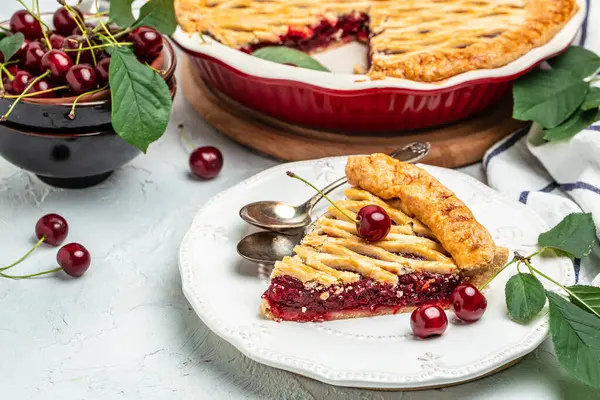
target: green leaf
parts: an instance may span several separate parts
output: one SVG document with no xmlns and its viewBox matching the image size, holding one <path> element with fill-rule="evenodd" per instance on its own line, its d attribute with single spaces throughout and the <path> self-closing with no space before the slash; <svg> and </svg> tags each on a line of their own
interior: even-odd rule
<svg viewBox="0 0 600 400">
<path fill-rule="evenodd" d="M 123 47 L 115 47 L 108 50 L 111 54 L 111 60 L 109 68 L 109 81 L 111 89 L 112 105 L 112 126 L 121 137 L 134 146 L 145 152 L 150 144 L 160 138 L 166 129 L 170 116 L 172 105 L 169 88 L 161 76 L 150 68 L 140 63 L 130 49 Z"/>
<path fill-rule="evenodd" d="M 598 87 L 591 87 L 588 92 L 581 107 L 582 110 L 588 110 L 600 107 L 600 88 Z"/>
<path fill-rule="evenodd" d="M 544 130 L 544 139 L 551 141 L 556 141 L 571 138 L 594 123 L 598 118 L 598 108 L 586 111 L 579 109 L 564 122 L 556 127 Z"/>
<path fill-rule="evenodd" d="M 600 68 L 600 57 L 594 53 L 582 47 L 574 46 L 570 46 L 565 52 L 549 61 L 550 65 L 555 69 L 567 70 L 574 76 L 582 79 L 590 76 Z"/>
<path fill-rule="evenodd" d="M 582 258 L 588 255 L 596 242 L 596 231 L 593 219 L 591 213 L 572 213 L 567 216 L 558 224 L 550 230 L 539 235 L 538 242 L 540 246 L 553 248 L 561 250 L 577 258 Z"/>
<path fill-rule="evenodd" d="M 581 285 L 576 285 L 568 287 L 571 293 L 569 293 L 572 302 L 578 306 L 586 311 L 594 313 L 598 316 L 600 316 L 600 287 Z"/>
<path fill-rule="evenodd" d="M 128 27 L 132 25 L 135 21 L 132 11 L 132 4 L 134 0 L 111 0 L 109 6 L 109 16 L 111 20 L 121 27 Z"/>
<path fill-rule="evenodd" d="M 174 7 L 174 2 L 171 0 L 150 0 L 142 6 L 138 20 L 133 25 L 133 27 L 144 26 L 152 27 L 161 33 L 167 35 L 172 35 L 177 27 L 177 22 Z"/>
<path fill-rule="evenodd" d="M 549 302 L 550 328 L 557 358 L 561 366 L 574 377 L 591 386 L 600 387 L 600 318 L 590 313 L 584 311 L 555 293 L 547 292 Z"/>
<path fill-rule="evenodd" d="M 5 62 L 10 60 L 13 55 L 19 50 L 24 41 L 24 36 L 20 32 L 10 36 L 6 36 L 0 40 L 0 52 L 3 54 Z"/>
<path fill-rule="evenodd" d="M 527 322 L 537 315 L 543 308 L 546 302 L 545 289 L 539 280 L 534 276 L 528 273 L 518 273 L 511 277 L 507 283 L 505 289 L 505 295 L 507 307 L 510 316 L 515 320 L 519 322 Z"/>
<path fill-rule="evenodd" d="M 582 103 L 590 85 L 569 72 L 562 70 L 537 70 L 523 76 L 516 81 L 513 87 L 514 106 L 513 111 L 513 118 L 526 121 L 531 120 L 537 122 L 546 128 L 552 128 L 557 126 L 567 119 Z"/>
<path fill-rule="evenodd" d="M 297 67 L 322 71 L 329 72 L 329 70 L 312 57 L 300 51 L 282 46 L 270 46 L 259 49 L 252 53 L 253 56 L 270 61 L 282 64 L 291 64 Z"/>
</svg>

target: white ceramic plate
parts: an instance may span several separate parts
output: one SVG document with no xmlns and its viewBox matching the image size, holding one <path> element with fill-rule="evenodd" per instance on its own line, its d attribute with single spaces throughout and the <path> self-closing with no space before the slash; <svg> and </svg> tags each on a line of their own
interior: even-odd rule
<svg viewBox="0 0 600 400">
<path fill-rule="evenodd" d="M 415 339 L 411 334 L 408 314 L 318 323 L 279 323 L 263 319 L 259 314 L 260 297 L 268 285 L 268 271 L 242 259 L 236 254 L 236 245 L 239 239 L 254 231 L 239 218 L 238 210 L 248 202 L 272 199 L 299 204 L 313 194 L 305 185 L 286 176 L 285 171 L 291 170 L 322 187 L 343 174 L 346 157 L 337 157 L 282 165 L 267 170 L 219 194 L 205 204 L 198 213 L 182 243 L 180 251 L 180 268 L 184 293 L 199 316 L 210 329 L 256 361 L 335 385 L 376 388 L 414 388 L 452 384 L 472 379 L 490 372 L 530 352 L 545 339 L 548 331 L 547 319 L 542 316 L 526 325 L 515 324 L 507 317 L 504 299 L 504 285 L 515 269 L 508 269 L 496 279 L 486 293 L 488 304 L 487 312 L 479 322 L 468 325 L 457 323 L 449 312 L 451 323 L 443 337 L 424 340 Z M 497 244 L 528 254 L 536 250 L 537 236 L 547 228 L 539 217 L 525 206 L 504 197 L 473 178 L 452 170 L 426 166 L 424 167 L 455 192 L 472 210 L 477 218 L 492 234 Z M 546 273 L 563 284 L 573 284 L 572 265 L 567 259 L 554 257 L 536 259 L 536 264 Z M 324 200 L 314 212 L 319 215 L 326 207 Z M 334 198 L 342 198 L 343 189 L 332 194 Z"/>
</svg>

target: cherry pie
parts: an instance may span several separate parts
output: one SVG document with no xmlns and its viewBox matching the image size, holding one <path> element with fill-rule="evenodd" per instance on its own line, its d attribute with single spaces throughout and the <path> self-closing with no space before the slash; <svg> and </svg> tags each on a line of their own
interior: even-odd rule
<svg viewBox="0 0 600 400">
<path fill-rule="evenodd" d="M 354 218 L 360 208 L 370 204 L 377 204 L 385 209 L 393 221 L 391 231 L 383 240 L 373 243 L 364 241 L 357 236 L 356 226 L 332 206 L 295 249 L 295 255 L 277 262 L 272 273 L 270 286 L 262 297 L 261 313 L 269 319 L 303 322 L 351 318 L 407 312 L 422 304 L 436 304 L 447 308 L 451 291 L 463 281 L 478 286 L 505 264 L 508 258 L 508 249 L 496 246 L 489 232 L 475 220 L 473 214 L 457 196 L 424 170 L 414 165 L 401 162 L 380 153 L 368 156 L 353 156 L 349 158 L 346 169 L 347 179 L 354 186 L 346 190 L 346 199 L 337 201 L 336 205 Z"/>
<path fill-rule="evenodd" d="M 175 0 L 179 24 L 188 32 L 198 32 L 209 35 L 226 45 L 249 53 L 263 46 L 282 45 L 312 52 L 353 40 L 368 42 L 370 68 L 367 74 L 374 79 L 395 77 L 427 82 L 439 81 L 467 71 L 500 67 L 513 61 L 531 50 L 550 41 L 578 10 L 576 0 L 307 0 Z"/>
</svg>

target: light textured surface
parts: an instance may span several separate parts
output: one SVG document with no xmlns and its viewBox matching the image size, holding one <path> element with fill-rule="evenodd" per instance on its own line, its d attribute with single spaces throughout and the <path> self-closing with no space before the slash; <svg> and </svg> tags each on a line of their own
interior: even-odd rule
<svg viewBox="0 0 600 400">
<path fill-rule="evenodd" d="M 249 152 L 217 134 L 202 122 L 182 97 L 177 97 L 169 131 L 149 152 L 118 172 L 103 185 L 83 191 L 55 190 L 0 159 L 0 264 L 6 264 L 19 257 L 33 244 L 33 227 L 38 217 L 48 212 L 57 212 L 65 216 L 71 224 L 70 240 L 80 242 L 90 249 L 94 261 L 87 275 L 77 280 L 55 276 L 26 281 L 0 280 L 0 399 L 81 399 L 338 399 L 488 399 L 521 398 L 533 399 L 594 398 L 595 392 L 567 377 L 558 368 L 548 341 L 517 365 L 507 371 L 467 385 L 433 391 L 396 393 L 358 390 L 330 386 L 258 364 L 248 359 L 205 327 L 183 297 L 177 264 L 178 247 L 197 209 L 222 189 L 277 163 Z M 187 152 L 176 135 L 176 125 L 183 121 L 196 144 L 214 144 L 223 151 L 226 164 L 220 177 L 211 182 L 198 182 L 187 177 Z M 42 248 L 17 270 L 24 272 L 53 267 L 56 248 Z M 1 9 L 0 16 L 8 17 L 19 5 L 9 1 Z M 53 9 L 56 3 L 50 0 L 41 0 L 42 9 Z M 481 168 L 468 169 L 478 176 L 482 176 Z"/>
</svg>

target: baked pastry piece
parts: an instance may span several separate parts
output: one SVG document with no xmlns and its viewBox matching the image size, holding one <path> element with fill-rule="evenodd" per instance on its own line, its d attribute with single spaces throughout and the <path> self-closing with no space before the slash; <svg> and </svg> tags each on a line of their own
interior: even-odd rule
<svg viewBox="0 0 600 400">
<path fill-rule="evenodd" d="M 248 52 L 269 45 L 283 45 L 311 52 L 356 39 L 368 42 L 370 69 L 367 74 L 373 78 L 395 77 L 428 82 L 439 81 L 467 71 L 500 67 L 515 60 L 534 48 L 543 45 L 553 38 L 579 8 L 574 0 L 312 0 L 175 0 L 178 21 L 186 32 L 199 32 L 211 36 L 225 45 Z"/>
<path fill-rule="evenodd" d="M 380 153 L 368 156 L 353 156 L 349 158 L 346 169 L 347 178 L 353 186 L 346 191 L 346 199 L 337 201 L 336 205 L 354 218 L 360 208 L 370 204 L 377 204 L 385 209 L 393 221 L 390 233 L 383 240 L 373 243 L 364 241 L 357 236 L 356 226 L 332 206 L 317 222 L 315 226 L 295 249 L 295 255 L 276 263 L 272 273 L 270 286 L 262 296 L 261 313 L 269 319 L 303 322 L 370 316 L 411 311 L 415 306 L 434 303 L 446 308 L 451 291 L 463 281 L 478 286 L 505 264 L 508 258 L 508 249 L 496 246 L 489 232 L 475 220 L 472 213 L 457 196 L 426 171 L 414 165 L 401 162 Z"/>
</svg>

